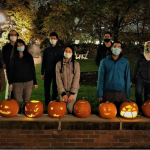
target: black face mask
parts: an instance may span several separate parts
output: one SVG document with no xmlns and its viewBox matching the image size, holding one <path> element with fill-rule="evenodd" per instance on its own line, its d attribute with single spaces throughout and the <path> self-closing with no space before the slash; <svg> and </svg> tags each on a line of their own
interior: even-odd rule
<svg viewBox="0 0 150 150">
<path fill-rule="evenodd" d="M 111 39 L 104 39 L 104 42 L 108 43 L 110 40 Z"/>
</svg>

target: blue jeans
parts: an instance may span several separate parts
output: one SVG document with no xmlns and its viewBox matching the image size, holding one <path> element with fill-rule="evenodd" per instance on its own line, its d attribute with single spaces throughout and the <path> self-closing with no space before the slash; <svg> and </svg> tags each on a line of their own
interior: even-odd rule
<svg viewBox="0 0 150 150">
<path fill-rule="evenodd" d="M 135 86 L 135 96 L 136 102 L 138 106 L 139 110 L 140 113 L 141 111 L 141 107 L 143 103 L 142 96 L 143 90 L 144 88 L 144 101 L 148 101 L 146 100 L 150 99 L 149 95 L 150 97 L 150 83 L 147 83 L 146 81 L 139 77 L 136 77 Z"/>
</svg>

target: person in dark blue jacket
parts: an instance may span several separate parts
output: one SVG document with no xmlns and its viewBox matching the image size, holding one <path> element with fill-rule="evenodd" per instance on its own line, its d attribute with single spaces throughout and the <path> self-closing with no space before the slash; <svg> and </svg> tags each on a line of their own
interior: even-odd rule
<svg viewBox="0 0 150 150">
<path fill-rule="evenodd" d="M 119 108 L 122 102 L 126 101 L 129 99 L 130 95 L 130 70 L 129 61 L 125 58 L 123 56 L 121 52 L 122 52 L 121 44 L 118 40 L 116 43 L 115 41 L 111 49 L 112 53 L 113 54 L 109 55 L 101 61 L 99 68 L 98 76 L 97 89 L 98 98 L 100 102 L 104 102 L 108 101 L 112 102 L 116 105 L 118 114 L 119 114 Z"/>
</svg>

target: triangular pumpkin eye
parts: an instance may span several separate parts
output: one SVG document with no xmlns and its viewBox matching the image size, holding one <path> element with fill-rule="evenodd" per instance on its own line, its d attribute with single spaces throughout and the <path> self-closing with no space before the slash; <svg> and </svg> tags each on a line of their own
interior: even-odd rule
<svg viewBox="0 0 150 150">
<path fill-rule="evenodd" d="M 4 108 L 10 108 L 8 106 L 4 106 Z"/>
</svg>

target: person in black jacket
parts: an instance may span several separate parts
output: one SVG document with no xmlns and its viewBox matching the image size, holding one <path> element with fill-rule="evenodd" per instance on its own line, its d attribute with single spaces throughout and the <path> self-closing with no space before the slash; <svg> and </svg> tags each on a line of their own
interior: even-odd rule
<svg viewBox="0 0 150 150">
<path fill-rule="evenodd" d="M 57 42 L 58 40 L 58 35 L 54 32 L 53 31 L 50 35 L 50 46 L 44 49 L 43 53 L 41 69 L 41 77 L 43 81 L 44 79 L 44 88 L 45 104 L 45 108 L 47 108 L 47 106 L 51 100 L 55 100 L 57 100 L 56 99 L 58 95 L 56 81 L 56 76 L 55 69 L 57 62 L 58 62 L 62 59 L 63 55 L 63 51 L 61 47 L 59 46 Z M 52 94 L 52 99 L 50 97 L 50 86 L 53 79 Z"/>
<path fill-rule="evenodd" d="M 104 44 L 103 45 L 99 45 L 96 56 L 95 61 L 97 66 L 99 67 L 100 63 L 101 60 L 106 57 L 106 56 L 111 54 L 111 48 L 112 44 L 111 40 L 112 38 L 112 34 L 109 32 L 105 32 L 104 37 Z"/>
<path fill-rule="evenodd" d="M 25 104 L 30 101 L 30 98 L 32 90 L 33 84 L 36 90 L 38 87 L 36 79 L 36 76 L 34 62 L 32 55 L 28 53 L 27 48 L 24 41 L 20 39 L 19 39 L 15 42 L 14 46 L 10 61 L 9 76 L 9 87 L 10 91 L 13 91 L 14 97 L 14 98 L 18 103 L 20 108 L 21 108 L 22 100 L 23 99 L 24 104 Z"/>
<path fill-rule="evenodd" d="M 135 82 L 135 96 L 136 102 L 138 106 L 139 110 L 139 116 L 141 113 L 141 108 L 143 101 L 142 103 L 142 98 L 143 88 L 144 90 L 144 101 L 148 100 L 149 98 L 150 100 L 150 41 L 149 41 L 144 44 L 144 52 L 143 54 L 139 54 L 139 55 L 136 62 L 132 76 L 132 83 L 130 84 L 134 84 Z"/>
</svg>

